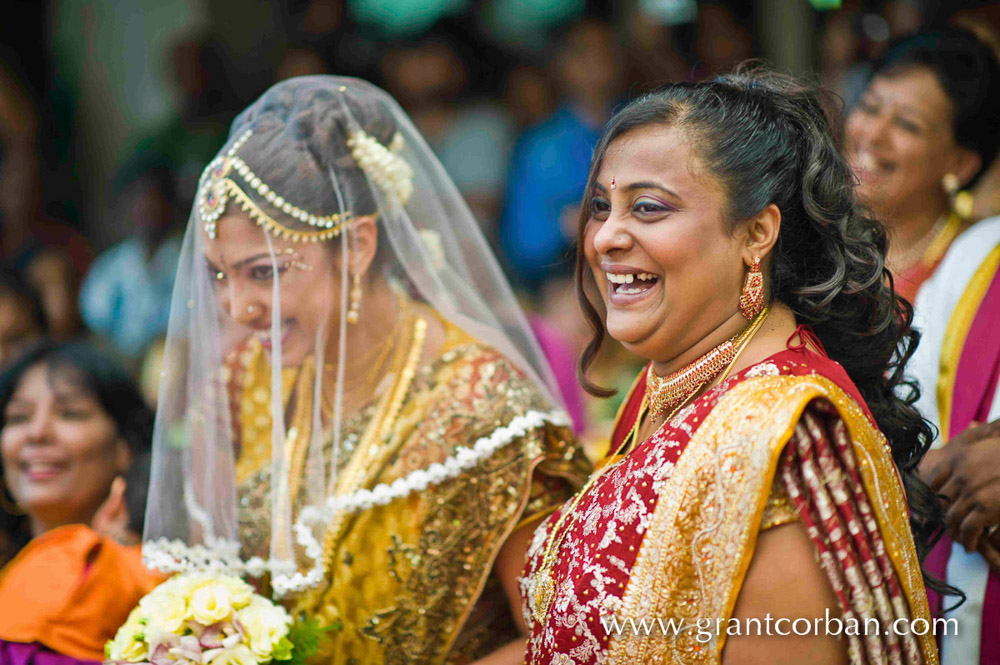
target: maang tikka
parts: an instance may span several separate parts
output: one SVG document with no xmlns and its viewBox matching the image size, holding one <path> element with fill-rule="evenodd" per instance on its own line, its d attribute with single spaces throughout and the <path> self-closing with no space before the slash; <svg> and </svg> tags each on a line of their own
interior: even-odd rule
<svg viewBox="0 0 1000 665">
<path fill-rule="evenodd" d="M 760 266 L 760 257 L 755 255 L 749 270 L 746 276 L 738 307 L 745 318 L 752 321 L 764 307 L 763 276 Z"/>
</svg>

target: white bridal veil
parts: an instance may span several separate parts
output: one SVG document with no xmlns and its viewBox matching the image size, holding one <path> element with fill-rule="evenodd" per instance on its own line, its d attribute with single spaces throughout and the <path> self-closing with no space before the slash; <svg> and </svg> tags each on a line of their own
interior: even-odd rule
<svg viewBox="0 0 1000 665">
<path fill-rule="evenodd" d="M 448 176 L 400 107 L 385 92 L 361 80 L 333 77 L 303 77 L 276 84 L 234 121 L 227 144 L 205 171 L 188 224 L 173 297 L 156 425 L 143 554 L 148 564 L 166 571 L 219 570 L 254 576 L 269 574 L 275 596 L 304 590 L 322 580 L 321 542 L 340 514 L 389 502 L 467 469 L 518 434 L 545 421 L 564 423 L 553 378 L 512 292 L 470 212 Z M 412 352 L 420 330 L 402 326 L 404 303 L 429 308 L 476 339 L 495 348 L 533 381 L 552 407 L 496 426 L 492 434 L 391 484 L 339 494 L 337 478 L 356 446 L 345 425 L 371 402 L 399 397 L 380 394 L 403 365 L 390 360 Z M 382 280 L 399 299 L 400 311 L 383 321 L 371 322 L 364 299 L 373 280 Z M 356 229 L 363 219 L 374 220 L 378 249 L 363 275 L 352 268 Z M 241 542 L 240 513 L 249 501 L 262 501 L 270 520 L 257 544 Z M 265 473 L 248 474 L 241 469 L 244 459 L 256 457 Z M 261 486 L 252 498 L 236 488 L 247 478 Z M 254 440 L 268 442 L 251 450 L 248 427 L 260 428 Z M 248 393 L 236 388 L 254 383 L 267 388 Z M 309 427 L 292 426 L 296 409 Z"/>
</svg>

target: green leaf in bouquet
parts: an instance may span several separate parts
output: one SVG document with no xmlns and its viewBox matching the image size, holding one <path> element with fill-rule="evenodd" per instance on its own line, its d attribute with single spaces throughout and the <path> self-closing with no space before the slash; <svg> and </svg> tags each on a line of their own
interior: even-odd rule
<svg viewBox="0 0 1000 665">
<path fill-rule="evenodd" d="M 292 622 L 287 637 L 282 639 L 275 652 L 275 661 L 281 661 L 282 665 L 305 665 L 307 660 L 318 651 L 322 634 L 335 628 L 335 626 L 322 626 L 315 618 L 303 619 L 299 618 Z M 288 647 L 284 647 L 287 641 Z"/>
</svg>

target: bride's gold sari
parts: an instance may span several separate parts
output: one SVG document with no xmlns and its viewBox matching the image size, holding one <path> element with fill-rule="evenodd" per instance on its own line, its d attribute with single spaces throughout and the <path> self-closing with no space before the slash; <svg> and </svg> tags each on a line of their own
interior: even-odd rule
<svg viewBox="0 0 1000 665">
<path fill-rule="evenodd" d="M 509 605 L 492 568 L 504 540 L 517 528 L 540 519 L 564 501 L 583 478 L 588 467 L 568 430 L 546 426 L 526 431 L 459 476 L 381 506 L 337 518 L 324 538 L 324 584 L 291 601 L 291 606 L 331 628 L 316 662 L 351 663 L 430 663 L 471 661 L 518 636 Z M 418 358 L 425 318 L 416 316 L 399 353 L 405 364 L 384 384 L 375 401 L 345 420 L 343 439 L 347 459 L 338 463 L 338 495 L 391 482 L 449 457 L 528 412 L 548 408 L 533 384 L 495 351 L 439 318 L 447 333 L 436 358 L 416 368 L 405 365 L 407 358 Z M 271 436 L 269 370 L 262 347 L 254 339 L 231 355 L 228 374 L 233 421 L 241 435 L 237 464 L 241 540 L 248 552 L 266 556 L 270 531 L 268 497 Z M 297 386 L 310 386 L 314 376 L 308 362 L 283 376 L 286 403 L 292 410 L 287 448 L 291 466 L 290 485 L 294 488 L 305 461 L 294 442 L 307 439 L 309 408 L 293 399 Z"/>
</svg>

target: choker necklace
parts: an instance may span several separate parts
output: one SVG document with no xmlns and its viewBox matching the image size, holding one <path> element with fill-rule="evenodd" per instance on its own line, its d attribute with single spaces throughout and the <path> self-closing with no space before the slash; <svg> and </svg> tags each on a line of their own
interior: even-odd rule
<svg viewBox="0 0 1000 665">
<path fill-rule="evenodd" d="M 763 309 L 744 330 L 681 370 L 663 379 L 652 373 L 652 364 L 647 371 L 647 391 L 641 403 L 639 413 L 633 426 L 620 445 L 609 457 L 607 461 L 596 468 L 582 488 L 562 507 L 562 511 L 552 530 L 547 534 L 539 566 L 531 578 L 531 588 L 528 599 L 531 615 L 539 625 L 545 623 L 556 589 L 556 581 L 552 572 L 563 540 L 575 526 L 579 518 L 576 510 L 581 500 L 604 473 L 624 458 L 637 435 L 637 431 L 647 409 L 654 417 L 658 417 L 669 408 L 673 409 L 667 420 L 672 419 L 684 404 L 695 395 L 702 386 L 738 357 L 749 340 L 761 327 L 769 312 L 769 306 L 765 305 Z M 714 372 L 708 375 L 705 361 L 711 356 L 725 359 Z M 655 411 L 658 400 L 663 410 L 658 413 Z M 567 528 L 563 529 L 572 514 L 572 522 Z M 666 401 L 664 397 L 668 389 L 670 401 Z M 712 360 L 713 366 L 719 360 Z M 730 350 L 720 352 L 725 347 Z"/>
<path fill-rule="evenodd" d="M 769 307 L 764 307 L 751 323 L 739 333 L 684 367 L 665 377 L 660 377 L 654 373 L 652 363 L 648 366 L 646 379 L 650 414 L 657 419 L 685 401 L 702 386 L 716 377 L 719 373 L 733 362 L 745 341 L 760 328 L 769 311 Z"/>
</svg>

